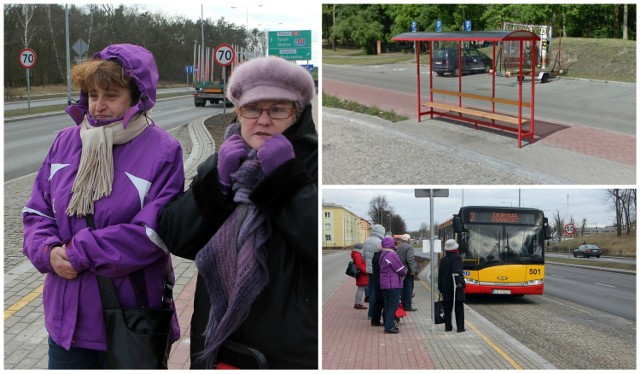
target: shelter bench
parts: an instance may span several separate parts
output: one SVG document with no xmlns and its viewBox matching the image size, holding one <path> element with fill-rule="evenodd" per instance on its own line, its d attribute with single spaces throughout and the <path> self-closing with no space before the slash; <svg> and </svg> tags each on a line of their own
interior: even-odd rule
<svg viewBox="0 0 640 374">
<path fill-rule="evenodd" d="M 533 131 L 523 132 L 521 127 L 528 125 L 531 121 L 527 118 L 523 117 L 520 123 L 518 116 L 501 113 L 496 113 L 489 110 L 461 106 L 440 102 L 430 101 L 422 104 L 423 106 L 432 108 L 432 112 L 455 120 L 459 120 L 474 123 L 476 129 L 479 124 L 485 126 L 492 127 L 507 131 L 519 133 L 521 137 L 529 137 L 531 142 L 533 142 Z M 479 95 L 469 93 L 437 89 L 431 89 L 431 93 L 435 94 L 446 95 L 510 105 L 518 106 L 519 102 L 515 100 Z M 518 128 L 497 124 L 494 121 L 504 122 L 519 126 Z M 530 102 L 522 102 L 523 107 L 530 108 Z M 445 112 L 454 112 L 459 115 L 453 115 Z M 463 115 L 473 116 L 478 118 L 463 117 Z"/>
</svg>

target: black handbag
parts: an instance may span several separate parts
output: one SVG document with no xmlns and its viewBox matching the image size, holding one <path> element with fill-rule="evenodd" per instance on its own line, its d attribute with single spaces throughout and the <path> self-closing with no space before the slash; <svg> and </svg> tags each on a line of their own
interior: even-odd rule
<svg viewBox="0 0 640 374">
<path fill-rule="evenodd" d="M 445 323 L 445 315 L 444 306 L 442 300 L 442 296 L 440 292 L 438 300 L 434 302 L 434 306 L 435 324 L 440 324 Z"/>
<path fill-rule="evenodd" d="M 147 290 L 143 270 L 138 270 L 130 275 L 131 280 L 139 308 L 122 308 L 118 299 L 115 287 L 112 279 L 97 276 L 103 307 L 103 316 L 107 341 L 107 369 L 168 369 L 168 362 L 170 347 L 171 321 L 175 311 L 171 308 L 172 296 L 172 286 L 169 280 L 169 268 L 167 268 L 167 278 L 165 285 L 161 309 L 152 309 L 148 308 Z M 90 227 L 95 228 L 92 217 L 87 215 L 87 222 Z"/>
<path fill-rule="evenodd" d="M 345 272 L 346 275 L 356 278 L 359 274 L 359 271 L 354 261 L 350 261 Z"/>
</svg>

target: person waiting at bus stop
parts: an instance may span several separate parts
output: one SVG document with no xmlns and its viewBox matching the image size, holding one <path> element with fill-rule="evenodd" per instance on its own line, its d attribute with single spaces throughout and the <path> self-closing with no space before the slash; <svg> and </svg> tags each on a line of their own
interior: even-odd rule
<svg viewBox="0 0 640 374">
<path fill-rule="evenodd" d="M 414 249 L 410 242 L 411 239 L 409 234 L 405 234 L 401 238 L 401 242 L 397 246 L 397 252 L 400 258 L 400 259 L 407 268 L 408 273 L 403 282 L 403 288 L 401 296 L 401 302 L 405 310 L 410 312 L 417 311 L 417 308 L 413 307 L 412 302 L 414 287 L 414 280 L 417 269 L 417 263 L 415 258 Z"/>
<path fill-rule="evenodd" d="M 400 302 L 400 299 L 403 286 L 403 280 L 407 273 L 407 269 L 402 263 L 396 251 L 393 238 L 389 237 L 384 237 L 380 245 L 382 249 L 379 262 L 380 270 L 380 287 L 383 293 L 384 305 L 384 333 L 395 334 L 399 333 L 399 329 L 395 324 L 395 314 Z"/>
<path fill-rule="evenodd" d="M 315 94 L 315 84 L 309 72 L 296 64 L 274 56 L 251 59 L 239 65 L 232 74 L 228 85 L 227 94 L 236 107 L 237 122 L 227 127 L 225 138 L 218 151 L 198 166 L 197 174 L 188 190 L 177 199 L 164 207 L 159 226 L 159 234 L 172 253 L 183 258 L 194 259 L 198 268 L 198 275 L 191 326 L 191 369 L 218 368 L 222 362 L 241 368 L 298 369 L 318 369 L 318 229 L 317 134 L 312 115 L 312 100 Z M 234 355 L 224 353 L 233 352 L 239 346 L 247 355 L 264 356 L 251 361 L 256 365 L 246 365 L 249 360 L 231 361 Z"/>
<path fill-rule="evenodd" d="M 438 289 L 441 293 L 445 312 L 445 331 L 452 331 L 452 311 L 455 303 L 455 311 L 457 332 L 464 332 L 464 300 L 465 302 L 464 290 L 465 284 L 463 276 L 463 262 L 458 250 L 459 246 L 455 239 L 448 239 L 444 244 L 445 256 L 441 259 L 438 272 Z"/>
</svg>

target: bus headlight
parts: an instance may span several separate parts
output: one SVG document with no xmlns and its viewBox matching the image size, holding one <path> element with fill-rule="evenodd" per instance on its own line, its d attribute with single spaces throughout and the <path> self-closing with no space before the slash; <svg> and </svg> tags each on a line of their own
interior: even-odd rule
<svg viewBox="0 0 640 374">
<path fill-rule="evenodd" d="M 530 286 L 539 285 L 543 283 L 543 279 L 537 279 L 533 280 L 525 281 L 524 284 L 526 286 Z"/>
<path fill-rule="evenodd" d="M 465 282 L 469 284 L 479 285 L 480 282 L 479 281 L 472 278 L 465 278 Z"/>
</svg>

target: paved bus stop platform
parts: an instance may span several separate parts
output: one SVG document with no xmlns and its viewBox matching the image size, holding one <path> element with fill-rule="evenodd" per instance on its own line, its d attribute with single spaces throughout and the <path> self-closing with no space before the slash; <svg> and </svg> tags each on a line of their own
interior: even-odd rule
<svg viewBox="0 0 640 374">
<path fill-rule="evenodd" d="M 385 334 L 383 327 L 371 326 L 367 316 L 367 310 L 354 309 L 353 302 L 356 287 L 353 278 L 345 278 L 330 298 L 325 303 L 322 310 L 322 369 L 337 369 L 348 370 L 371 369 L 377 370 L 394 369 L 501 369 L 509 370 L 526 369 L 556 369 L 548 362 L 465 305 L 465 332 L 457 333 L 454 320 L 453 332 L 444 332 L 444 325 L 431 325 L 431 291 L 426 281 L 416 279 L 414 291 L 415 295 L 412 306 L 418 310 L 408 314 L 400 321 L 400 334 Z"/>
</svg>

